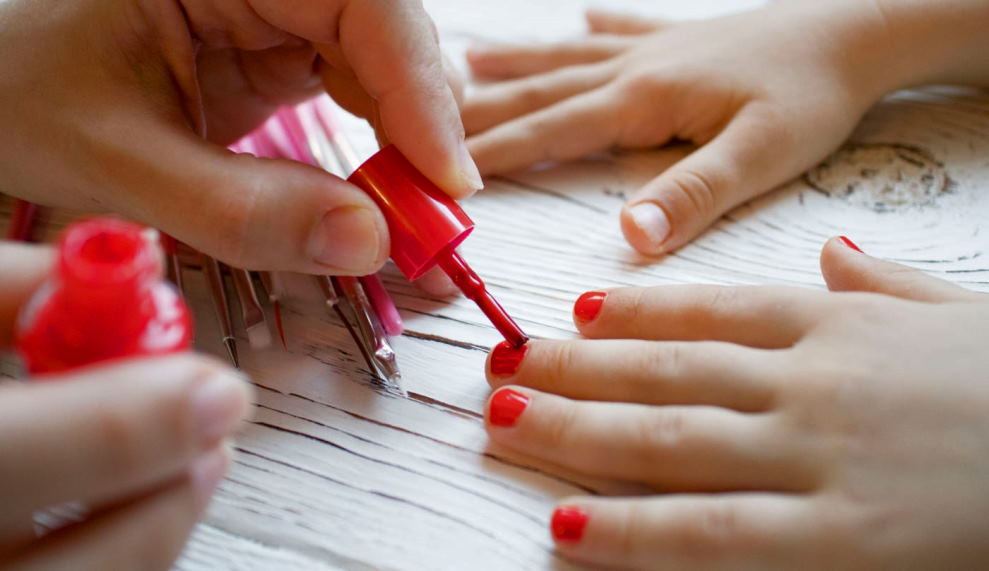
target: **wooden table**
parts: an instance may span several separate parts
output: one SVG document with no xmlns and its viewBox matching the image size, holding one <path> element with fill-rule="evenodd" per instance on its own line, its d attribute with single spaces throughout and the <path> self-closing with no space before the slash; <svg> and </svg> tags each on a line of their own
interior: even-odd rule
<svg viewBox="0 0 989 571">
<path fill-rule="evenodd" d="M 177 566 L 182 569 L 255 569 L 404 568 L 489 569 L 571 567 L 554 554 L 546 523 L 555 501 L 572 494 L 630 492 L 628 485 L 596 481 L 490 445 L 483 430 L 482 408 L 489 391 L 482 372 L 486 353 L 499 337 L 469 301 L 431 299 L 388 268 L 383 276 L 406 321 L 407 333 L 394 341 L 409 394 L 405 399 L 376 385 L 344 328 L 310 294 L 289 300 L 285 311 L 290 350 L 242 351 L 244 368 L 257 382 L 255 417 L 238 438 L 235 464 Z M 872 255 L 908 264 L 976 290 L 989 290 L 989 95 L 946 89 L 899 93 L 874 108 L 853 137 L 854 142 L 809 175 L 731 212 L 693 244 L 655 261 L 635 256 L 621 238 L 616 217 L 625 196 L 683 154 L 681 149 L 626 153 L 490 180 L 487 189 L 464 204 L 478 228 L 461 250 L 530 335 L 559 338 L 575 336 L 570 314 L 573 300 L 585 290 L 614 286 L 686 283 L 823 285 L 816 259 L 827 237 L 847 233 Z M 426 2 L 454 59 L 472 41 L 559 38 L 581 32 L 580 1 L 432 0 Z M 728 1 L 685 2 L 628 0 L 609 4 L 656 15 L 700 16 L 754 4 Z M 201 280 L 193 273 L 191 299 L 199 317 L 201 349 L 222 355 Z M 348 119 L 344 125 L 366 157 L 374 143 L 362 122 Z"/>
</svg>

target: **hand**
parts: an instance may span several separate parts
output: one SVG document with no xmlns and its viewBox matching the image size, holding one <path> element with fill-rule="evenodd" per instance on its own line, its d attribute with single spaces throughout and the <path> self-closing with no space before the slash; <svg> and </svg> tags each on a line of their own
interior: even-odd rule
<svg viewBox="0 0 989 571">
<path fill-rule="evenodd" d="M 465 144 L 455 96 L 448 85 L 432 23 L 417 1 L 277 0 L 172 2 L 161 0 L 79 0 L 68 5 L 57 0 L 9 0 L 0 7 L 0 132 L 0 189 L 43 204 L 91 210 L 111 210 L 156 227 L 234 266 L 315 273 L 368 274 L 384 263 L 389 251 L 386 223 L 372 201 L 358 189 L 318 169 L 286 161 L 261 160 L 231 153 L 222 148 L 266 119 L 279 106 L 307 99 L 325 88 L 346 107 L 367 117 L 422 171 L 451 195 L 461 197 L 482 186 Z"/>
<path fill-rule="evenodd" d="M 230 459 L 225 440 L 238 426 L 247 409 L 249 386 L 234 372 L 212 360 L 185 354 L 164 358 L 136 360 L 91 367 L 69 374 L 50 375 L 33 382 L 0 385 L 0 548 L 0 567 L 14 569 L 76 568 L 81 569 L 167 569 L 180 552 L 193 525 L 200 518 Z M 26 300 L 26 293 L 43 280 L 52 260 L 49 251 L 41 247 L 0 245 L 0 265 L 5 269 L 0 282 L 0 347 L 11 338 L 12 311 Z M 42 535 L 35 533 L 32 519 L 36 511 L 69 502 L 80 503 L 88 509 L 82 520 Z"/>
<path fill-rule="evenodd" d="M 666 493 L 650 497 L 615 499 L 576 497 L 564 501 L 552 520 L 558 548 L 566 555 L 592 564 L 649 569 L 975 568 L 989 560 L 986 483 L 989 471 L 989 296 L 973 293 L 898 265 L 871 258 L 833 238 L 822 251 L 822 269 L 829 288 L 839 294 L 791 288 L 686 286 L 619 289 L 583 297 L 576 307 L 577 328 L 591 340 L 531 342 L 523 355 L 500 348 L 489 358 L 489 380 L 497 390 L 488 406 L 489 435 L 496 443 L 596 476 L 642 482 Z"/>
<path fill-rule="evenodd" d="M 587 13 L 592 36 L 556 45 L 475 48 L 467 56 L 475 75 L 508 80 L 479 88 L 464 104 L 463 115 L 470 150 L 483 174 L 502 173 L 541 162 L 568 160 L 614 146 L 633 148 L 657 146 L 676 139 L 694 142 L 700 148 L 633 194 L 621 214 L 622 229 L 631 245 L 649 256 L 673 250 L 688 242 L 729 209 L 783 183 L 817 163 L 845 140 L 870 104 L 895 83 L 869 57 L 884 40 L 883 22 L 871 2 L 784 2 L 761 10 L 709 20 L 679 23 L 657 22 L 600 12 Z"/>
</svg>

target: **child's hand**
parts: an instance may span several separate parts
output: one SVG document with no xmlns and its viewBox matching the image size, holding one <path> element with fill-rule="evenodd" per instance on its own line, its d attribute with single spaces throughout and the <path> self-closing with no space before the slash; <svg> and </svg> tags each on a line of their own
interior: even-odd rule
<svg viewBox="0 0 989 571">
<path fill-rule="evenodd" d="M 191 529 L 202 514 L 230 459 L 224 442 L 238 426 L 248 407 L 249 386 L 233 371 L 211 359 L 185 354 L 163 358 L 133 360 L 86 368 L 70 374 L 53 375 L 33 383 L 0 385 L 0 568 L 166 569 L 180 552 Z M 0 281 L 0 346 L 10 338 L 12 309 L 24 301 L 29 284 L 41 282 L 49 266 L 40 248 L 0 245 L 0 264 L 5 270 Z M 31 518 L 36 511 L 68 502 L 82 503 L 89 511 L 80 522 L 40 537 L 34 531 Z"/>
<path fill-rule="evenodd" d="M 258 125 L 281 105 L 293 104 L 327 90 L 347 108 L 364 115 L 422 171 L 452 196 L 464 196 L 481 187 L 481 180 L 467 150 L 455 96 L 446 78 L 433 25 L 418 1 L 312 0 L 200 0 L 196 1 L 7 0 L 0 5 L 0 189 L 43 204 L 118 213 L 156 227 L 234 266 L 261 269 L 361 275 L 373 272 L 385 262 L 389 252 L 387 227 L 381 214 L 364 192 L 323 171 L 296 163 L 233 155 L 222 148 Z"/>
<path fill-rule="evenodd" d="M 489 380 L 498 389 L 488 406 L 489 434 L 497 443 L 597 476 L 642 482 L 668 493 L 635 499 L 571 498 L 561 504 L 576 508 L 557 512 L 552 523 L 560 551 L 578 560 L 610 566 L 659 569 L 718 568 L 975 568 L 989 562 L 989 497 L 986 493 L 989 468 L 989 298 L 857 252 L 834 238 L 823 248 L 822 268 L 829 286 L 835 293 L 790 288 L 684 286 L 612 290 L 605 296 L 585 296 L 574 309 L 579 330 L 592 340 L 531 342 L 519 366 L 511 351 L 496 350 L 489 360 Z"/>
<path fill-rule="evenodd" d="M 545 161 L 563 161 L 615 146 L 632 148 L 651 147 L 676 139 L 694 142 L 701 147 L 631 197 L 622 213 L 622 227 L 629 242 L 642 253 L 656 254 L 674 249 L 691 240 L 727 210 L 798 175 L 834 150 L 848 135 L 870 104 L 891 86 L 887 74 L 876 71 L 871 53 L 884 48 L 883 22 L 870 2 L 786 2 L 761 10 L 711 20 L 679 23 L 651 23 L 640 18 L 593 12 L 587 15 L 593 36 L 559 45 L 477 48 L 467 54 L 475 75 L 509 81 L 481 87 L 468 97 L 462 112 L 469 146 L 483 174 L 501 173 Z"/>
</svg>

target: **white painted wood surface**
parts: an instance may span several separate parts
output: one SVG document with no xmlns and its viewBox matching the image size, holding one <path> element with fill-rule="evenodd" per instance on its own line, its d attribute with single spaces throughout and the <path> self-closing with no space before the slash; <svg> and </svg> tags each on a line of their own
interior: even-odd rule
<svg viewBox="0 0 989 571">
<path fill-rule="evenodd" d="M 546 524 L 555 501 L 575 493 L 629 491 L 626 485 L 594 481 L 489 445 L 480 418 L 488 390 L 482 371 L 486 352 L 499 338 L 470 301 L 430 299 L 389 268 L 384 277 L 406 321 L 407 333 L 394 341 L 410 396 L 404 399 L 375 385 L 347 333 L 302 286 L 285 309 L 290 351 L 247 352 L 243 335 L 244 367 L 258 386 L 255 416 L 238 440 L 235 464 L 177 566 L 181 569 L 314 569 L 345 568 L 462 569 L 570 568 L 554 555 Z M 461 251 L 530 335 L 560 338 L 574 336 L 570 315 L 573 300 L 584 291 L 601 287 L 700 282 L 730 284 L 778 283 L 822 288 L 816 258 L 827 237 L 847 233 L 871 254 L 906 263 L 977 290 L 989 290 L 989 95 L 972 92 L 930 90 L 896 94 L 872 111 L 852 139 L 857 143 L 809 176 L 735 210 L 695 242 L 663 260 L 646 260 L 631 253 L 621 238 L 616 218 L 624 196 L 683 154 L 679 149 L 626 153 L 488 181 L 488 188 L 464 205 L 478 226 Z M 581 32 L 580 3 L 565 1 L 427 0 L 453 58 L 470 42 L 559 38 Z M 729 1 L 685 2 L 632 0 L 608 4 L 646 13 L 692 17 L 753 4 Z M 188 273 L 203 349 L 222 355 L 200 278 Z M 374 148 L 367 129 L 356 119 L 344 123 L 365 156 Z M 918 197 L 896 205 L 896 196 Z M 921 170 L 931 176 L 918 184 Z"/>
</svg>

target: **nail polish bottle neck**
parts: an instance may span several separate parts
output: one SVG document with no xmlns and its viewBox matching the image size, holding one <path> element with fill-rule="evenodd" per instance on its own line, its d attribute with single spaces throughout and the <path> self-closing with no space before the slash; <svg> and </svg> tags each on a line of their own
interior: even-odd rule
<svg viewBox="0 0 989 571">
<path fill-rule="evenodd" d="M 67 233 L 62 242 L 58 266 L 59 289 L 58 296 L 64 304 L 70 305 L 81 311 L 105 311 L 109 307 L 116 306 L 121 312 L 136 311 L 142 305 L 147 305 L 151 288 L 158 279 L 159 268 L 153 249 L 136 227 L 104 221 L 99 224 L 85 222 Z"/>
<path fill-rule="evenodd" d="M 466 297 L 476 303 L 481 310 L 507 341 L 516 347 L 520 347 L 528 341 L 527 336 L 490 293 L 479 276 L 455 250 L 451 248 L 439 256 L 438 261 L 439 265 Z"/>
</svg>

